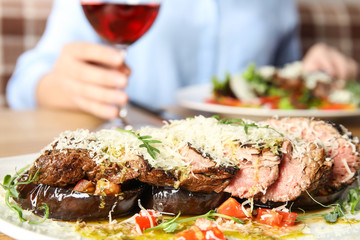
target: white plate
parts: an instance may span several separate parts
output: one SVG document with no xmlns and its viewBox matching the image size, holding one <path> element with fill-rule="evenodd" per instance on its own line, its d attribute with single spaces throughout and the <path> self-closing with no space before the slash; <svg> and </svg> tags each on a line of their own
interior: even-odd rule
<svg viewBox="0 0 360 240">
<path fill-rule="evenodd" d="M 32 225 L 25 223 L 20 223 L 16 214 L 6 207 L 4 202 L 3 191 L 1 191 L 0 198 L 0 232 L 16 239 L 35 239 L 39 240 L 70 239 L 75 239 L 84 240 L 89 238 L 83 237 L 75 231 L 74 223 L 52 221 L 47 219 L 44 223 L 36 225 Z M 315 223 L 311 223 L 302 230 L 309 235 L 285 239 L 310 240 L 314 239 L 323 240 L 337 239 L 348 240 L 360 239 L 360 222 L 345 223 L 343 224 L 339 223 L 331 225 L 322 221 Z M 34 161 L 38 154 L 33 154 L 29 155 L 25 155 L 5 158 L 0 158 L 0 175 L 1 181 L 6 174 L 13 174 L 15 169 L 19 169 Z M 25 217 L 37 217 L 28 212 Z M 356 219 L 360 220 L 360 214 L 356 214 Z"/>
<path fill-rule="evenodd" d="M 33 225 L 26 223 L 21 223 L 16 214 L 7 207 L 4 202 L 4 195 L 1 186 L 0 195 L 0 232 L 1 232 L 15 239 L 35 239 L 39 240 L 62 239 L 87 239 L 82 237 L 75 231 L 74 224 L 70 223 L 47 220 L 41 224 Z M 39 154 L 30 154 L 28 155 L 24 155 L 4 158 L 0 158 L 0 180 L 2 184 L 3 179 L 6 174 L 14 174 L 18 170 L 32 163 L 36 159 Z M 40 219 L 29 212 L 25 212 L 25 216 L 33 219 L 34 220 Z"/>
<path fill-rule="evenodd" d="M 282 117 L 315 117 L 325 119 L 333 119 L 355 117 L 360 116 L 360 109 L 352 110 L 281 110 L 237 107 L 227 106 L 216 104 L 206 103 L 205 100 L 211 98 L 211 94 L 212 88 L 211 84 L 205 84 L 201 85 L 195 85 L 183 88 L 178 91 L 176 95 L 176 99 L 181 106 L 193 110 L 201 111 L 218 114 L 232 118 L 246 118 L 255 120 L 259 120 L 275 116 Z"/>
</svg>

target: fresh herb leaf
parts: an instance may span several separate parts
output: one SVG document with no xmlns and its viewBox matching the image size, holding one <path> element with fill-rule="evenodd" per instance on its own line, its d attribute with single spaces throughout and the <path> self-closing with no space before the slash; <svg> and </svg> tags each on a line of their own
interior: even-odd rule
<svg viewBox="0 0 360 240">
<path fill-rule="evenodd" d="M 155 230 L 164 230 L 166 232 L 171 232 L 175 231 L 178 225 L 178 223 L 176 222 L 179 217 L 180 217 L 181 213 L 180 212 L 173 218 L 169 219 L 169 220 L 158 225 L 154 227 L 144 230 L 144 232 L 147 232 Z"/>
<path fill-rule="evenodd" d="M 325 220 L 330 223 L 334 223 L 337 222 L 338 218 L 339 217 L 337 213 L 333 212 L 331 212 L 323 216 L 324 220 Z"/>
<path fill-rule="evenodd" d="M 152 139 L 153 140 L 149 140 L 153 137 L 149 136 L 140 136 L 140 134 L 138 134 L 131 130 L 117 129 L 119 131 L 123 132 L 127 132 L 133 135 L 139 139 L 142 143 L 139 147 L 147 148 L 146 149 L 147 151 L 151 157 L 155 160 L 156 158 L 156 153 L 160 153 L 160 151 L 156 148 L 152 146 L 151 145 L 151 144 L 156 143 L 161 143 L 161 141 Z"/>
<path fill-rule="evenodd" d="M 269 90 L 270 86 L 268 81 L 262 77 L 256 69 L 256 65 L 253 63 L 252 62 L 244 72 L 243 74 L 243 78 L 248 82 L 249 82 L 251 86 L 259 95 L 263 95 L 267 93 Z"/>
<path fill-rule="evenodd" d="M 262 126 L 260 126 L 255 123 L 247 123 L 242 119 L 233 119 L 221 118 L 217 115 L 216 115 L 212 117 L 214 117 L 217 119 L 220 124 L 224 124 L 235 125 L 243 126 L 244 128 L 245 133 L 247 134 L 249 133 L 249 129 L 250 127 L 255 128 L 271 129 L 282 135 L 281 133 L 280 133 L 276 130 L 272 128 L 268 125 Z"/>
<path fill-rule="evenodd" d="M 230 88 L 230 79 L 231 77 L 229 73 L 225 73 L 225 79 L 223 80 L 218 79 L 216 76 L 212 77 L 213 93 L 215 97 L 224 96 L 233 96 L 233 94 Z"/>
<path fill-rule="evenodd" d="M 186 218 L 178 220 L 178 217 L 179 219 L 181 213 L 177 213 L 179 214 L 173 218 L 169 219 L 169 220 L 158 225 L 154 227 L 146 229 L 144 232 L 147 232 L 155 230 L 162 230 L 169 233 L 175 231 L 179 224 L 194 221 L 199 218 L 205 218 L 209 220 L 214 220 L 216 216 L 217 217 L 220 217 L 229 219 L 241 224 L 243 224 L 243 221 L 237 218 L 232 217 L 222 214 L 217 213 L 213 210 L 210 210 L 210 211 L 202 215 Z"/>
<path fill-rule="evenodd" d="M 347 203 L 350 207 L 350 211 L 352 215 L 353 213 L 354 215 L 355 211 L 360 211 L 360 187 L 356 188 L 353 188 L 349 189 L 347 196 Z"/>
<path fill-rule="evenodd" d="M 293 106 L 289 97 L 285 97 L 283 99 L 282 97 L 279 101 L 278 106 L 279 109 L 295 109 L 295 107 Z"/>
<path fill-rule="evenodd" d="M 3 184 L 1 184 L 5 191 L 5 202 L 8 207 L 13 211 L 17 213 L 19 218 L 21 222 L 27 222 L 30 224 L 38 224 L 43 222 L 48 218 L 49 214 L 49 208 L 47 204 L 43 202 L 43 205 L 37 208 L 40 209 L 45 210 L 45 212 L 44 216 L 40 221 L 36 222 L 30 221 L 24 218 L 23 215 L 23 209 L 20 207 L 16 205 L 11 203 L 11 198 L 15 198 L 15 199 L 19 197 L 19 193 L 16 189 L 18 185 L 22 185 L 31 183 L 37 179 L 39 172 L 39 168 L 35 173 L 34 175 L 33 171 L 31 171 L 28 176 L 26 181 L 19 181 L 20 175 L 29 167 L 27 166 L 16 172 L 15 176 L 7 175 L 5 176 L 3 180 Z"/>
<path fill-rule="evenodd" d="M 330 223 L 334 223 L 339 219 L 337 218 L 343 217 L 346 213 L 345 205 L 348 204 L 339 200 L 333 204 L 327 205 L 325 205 L 321 203 L 312 197 L 308 191 L 306 191 L 306 192 L 311 199 L 316 203 L 325 208 L 329 208 L 332 210 L 328 213 L 320 214 L 315 214 L 304 216 L 300 216 L 296 218 L 297 221 L 301 221 L 301 219 L 313 217 L 323 217 L 324 220 Z"/>
<path fill-rule="evenodd" d="M 359 106 L 360 104 L 360 83 L 355 81 L 346 81 L 346 84 L 345 89 L 352 93 L 352 97 L 351 102 L 356 105 Z"/>
</svg>

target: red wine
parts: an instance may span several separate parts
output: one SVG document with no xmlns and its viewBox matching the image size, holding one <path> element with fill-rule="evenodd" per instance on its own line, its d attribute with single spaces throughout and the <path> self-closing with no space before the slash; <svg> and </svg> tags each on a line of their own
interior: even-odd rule
<svg viewBox="0 0 360 240">
<path fill-rule="evenodd" d="M 106 41 L 113 44 L 117 44 L 130 45 L 146 33 L 153 23 L 158 13 L 160 5 L 158 4 L 136 4 L 104 3 L 99 3 L 95 2 L 93 3 L 83 2 L 82 7 L 88 20 L 98 34 Z"/>
</svg>

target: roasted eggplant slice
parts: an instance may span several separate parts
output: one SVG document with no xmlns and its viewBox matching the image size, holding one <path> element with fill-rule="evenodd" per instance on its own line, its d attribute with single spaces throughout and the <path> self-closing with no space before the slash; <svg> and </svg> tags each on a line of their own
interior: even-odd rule
<svg viewBox="0 0 360 240">
<path fill-rule="evenodd" d="M 217 193 L 214 192 L 210 193 L 193 192 L 186 190 L 182 189 L 178 189 L 170 187 L 160 187 L 152 186 L 152 188 L 147 195 L 147 203 L 145 203 L 145 207 L 164 213 L 171 213 L 176 214 L 180 212 L 185 215 L 198 215 L 203 214 L 217 207 L 228 198 L 231 194 L 225 192 Z"/>
<path fill-rule="evenodd" d="M 105 196 L 95 195 L 73 191 L 74 190 L 58 187 L 54 187 L 42 184 L 35 184 L 32 183 L 24 185 L 19 185 L 17 189 L 20 194 L 18 199 L 14 199 L 22 208 L 33 211 L 35 215 L 43 216 L 44 212 L 45 211 L 36 209 L 44 203 L 48 205 L 50 212 L 48 217 L 55 220 L 74 221 L 79 220 L 104 219 L 109 217 L 110 212 L 112 217 L 119 217 L 127 215 L 133 212 L 137 205 L 137 201 L 143 192 L 144 187 L 140 186 L 134 189 L 125 191 L 116 196 Z"/>
</svg>

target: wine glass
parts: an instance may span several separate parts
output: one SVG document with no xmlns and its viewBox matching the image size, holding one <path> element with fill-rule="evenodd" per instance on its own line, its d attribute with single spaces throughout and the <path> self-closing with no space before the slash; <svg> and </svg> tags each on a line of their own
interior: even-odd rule
<svg viewBox="0 0 360 240">
<path fill-rule="evenodd" d="M 160 0 L 81 0 L 81 5 L 87 19 L 99 36 L 106 42 L 125 52 L 127 47 L 136 41 L 146 33 L 152 25 L 157 16 L 160 6 Z M 126 119 L 127 115 L 127 108 L 125 104 L 124 106 L 120 106 L 118 118 L 112 120 L 110 128 L 118 127 L 122 127 L 126 129 L 131 129 L 133 128 Z"/>
</svg>

